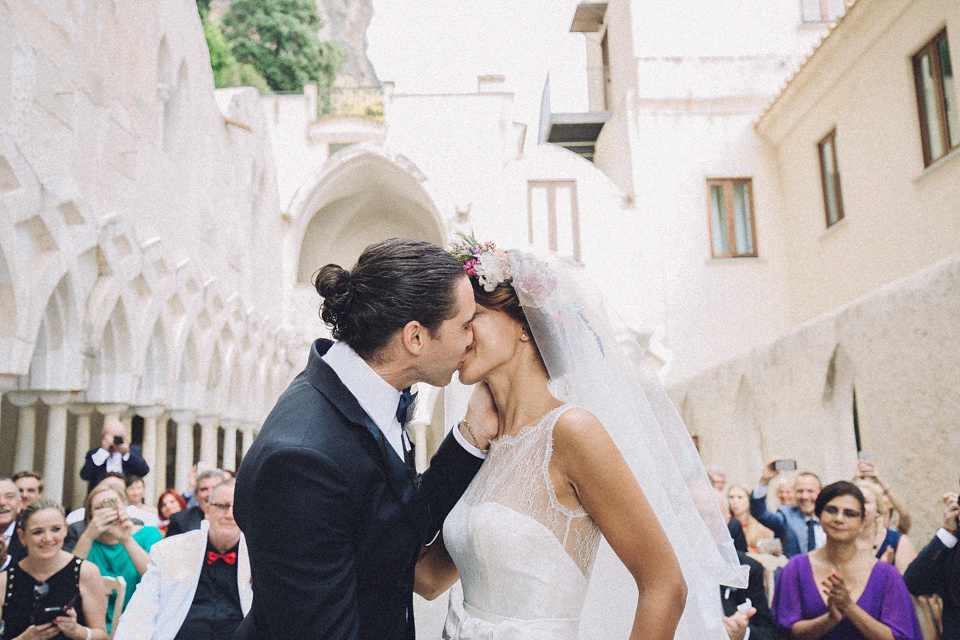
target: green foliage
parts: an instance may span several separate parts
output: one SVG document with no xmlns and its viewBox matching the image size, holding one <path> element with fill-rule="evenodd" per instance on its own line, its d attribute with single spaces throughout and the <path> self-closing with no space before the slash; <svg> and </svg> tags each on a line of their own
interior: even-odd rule
<svg viewBox="0 0 960 640">
<path fill-rule="evenodd" d="M 218 24 L 202 20 L 203 27 L 209 51 L 215 86 L 219 88 L 227 87 L 250 86 L 259 90 L 261 94 L 273 93 L 265 80 L 252 65 L 239 63 L 231 52 L 221 29 Z"/>
<path fill-rule="evenodd" d="M 337 43 L 320 41 L 317 34 L 322 24 L 313 0 L 235 0 L 223 20 L 223 33 L 235 58 L 241 63 L 250 64 L 262 74 L 270 88 L 276 91 L 300 91 L 305 83 L 315 81 L 321 86 L 331 86 L 346 56 Z"/>
</svg>

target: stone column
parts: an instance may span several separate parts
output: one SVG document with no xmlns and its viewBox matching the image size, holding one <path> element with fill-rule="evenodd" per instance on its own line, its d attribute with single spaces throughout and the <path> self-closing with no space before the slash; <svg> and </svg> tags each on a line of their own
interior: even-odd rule
<svg viewBox="0 0 960 640">
<path fill-rule="evenodd" d="M 216 468 L 217 450 L 217 441 L 218 429 L 220 422 L 220 416 L 210 414 L 197 417 L 197 422 L 201 427 L 200 460 L 204 462 L 208 469 Z"/>
<path fill-rule="evenodd" d="M 33 470 L 33 463 L 35 448 L 36 416 L 36 407 L 34 406 L 38 399 L 36 394 L 21 392 L 12 392 L 7 395 L 8 400 L 19 409 L 18 426 L 14 467 L 14 471 L 27 470 Z"/>
<path fill-rule="evenodd" d="M 241 430 L 242 435 L 241 438 L 241 457 L 245 456 L 253 442 L 254 436 L 255 423 L 251 422 L 247 422 L 242 425 Z"/>
<path fill-rule="evenodd" d="M 157 427 L 158 419 L 166 410 L 161 406 L 150 406 L 134 408 L 135 414 L 141 416 L 144 420 L 143 443 L 143 456 L 150 468 L 150 472 L 144 479 L 145 504 L 150 504 L 156 497 L 156 482 L 157 478 L 156 471 L 156 461 L 158 448 Z"/>
<path fill-rule="evenodd" d="M 74 507 L 83 505 L 87 491 L 86 481 L 80 479 L 79 474 L 85 463 L 85 458 L 90 446 L 91 426 L 90 416 L 96 408 L 91 404 L 74 404 L 69 407 L 69 411 L 77 416 L 76 431 L 76 444 L 74 454 L 74 474 L 73 503 Z"/>
<path fill-rule="evenodd" d="M 175 487 L 177 491 L 182 492 L 187 490 L 190 471 L 193 464 L 193 429 L 195 414 L 191 411 L 172 411 L 170 415 L 172 420 L 176 423 L 176 432 Z"/>
<path fill-rule="evenodd" d="M 236 471 L 236 439 L 239 421 L 235 419 L 226 419 L 221 423 L 225 431 L 223 458 L 223 469 L 231 471 Z"/>
<path fill-rule="evenodd" d="M 156 455 L 154 461 L 154 488 L 158 496 L 166 487 L 168 449 L 167 430 L 167 425 L 169 414 L 164 413 L 157 418 Z"/>
<path fill-rule="evenodd" d="M 427 467 L 427 445 L 426 438 L 428 422 L 418 419 L 413 419 L 410 423 L 413 433 L 413 442 L 415 446 L 414 452 L 415 454 L 415 464 L 417 471 L 421 473 L 425 471 Z"/>
<path fill-rule="evenodd" d="M 59 503 L 63 503 L 64 473 L 66 458 L 67 420 L 67 405 L 74 396 L 73 392 L 49 392 L 40 395 L 41 401 L 48 406 L 48 420 L 43 472 L 44 496 Z"/>
</svg>

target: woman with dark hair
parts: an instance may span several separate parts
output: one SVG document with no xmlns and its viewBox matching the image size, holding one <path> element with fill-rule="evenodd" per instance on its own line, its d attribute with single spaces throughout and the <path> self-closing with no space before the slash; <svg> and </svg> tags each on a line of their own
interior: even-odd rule
<svg viewBox="0 0 960 640">
<path fill-rule="evenodd" d="M 901 575 L 894 566 L 877 560 L 873 553 L 858 548 L 858 539 L 864 526 L 865 499 L 860 489 L 849 481 L 840 481 L 823 487 L 816 501 L 815 512 L 826 534 L 826 543 L 815 551 L 793 557 L 782 571 L 774 598 L 773 611 L 778 624 L 791 639 L 870 640 L 922 640 L 922 635 L 909 593 Z"/>
<path fill-rule="evenodd" d="M 12 563 L 0 575 L 0 609 L 2 613 L 3 638 L 10 640 L 107 640 L 105 621 L 106 599 L 103 592 L 100 573 L 95 565 L 62 550 L 67 528 L 63 507 L 51 500 L 40 498 L 29 503 L 20 513 L 16 532 L 28 553 L 19 563 Z"/>
<path fill-rule="evenodd" d="M 434 598 L 460 578 L 463 598 L 452 595 L 443 637 L 458 640 L 493 638 L 508 640 L 602 638 L 714 640 L 727 639 L 717 604 L 717 587 L 726 568 L 740 568 L 726 525 L 716 506 L 716 496 L 690 439 L 660 386 L 630 366 L 638 359 L 624 357 L 608 329 L 593 288 L 575 281 L 584 274 L 578 266 L 517 251 L 506 252 L 466 237 L 453 251 L 470 277 L 477 303 L 473 343 L 459 371 L 461 383 L 490 388 L 498 418 L 498 433 L 491 439 L 485 463 L 445 521 L 441 537 L 426 549 L 417 567 L 417 592 Z M 711 531 L 695 505 L 702 504 L 717 527 Z M 724 559 L 717 542 L 729 553 Z"/>
<path fill-rule="evenodd" d="M 171 515 L 187 509 L 187 502 L 175 489 L 166 489 L 159 497 L 157 504 L 157 512 L 160 519 L 157 527 L 165 537 Z"/>
</svg>

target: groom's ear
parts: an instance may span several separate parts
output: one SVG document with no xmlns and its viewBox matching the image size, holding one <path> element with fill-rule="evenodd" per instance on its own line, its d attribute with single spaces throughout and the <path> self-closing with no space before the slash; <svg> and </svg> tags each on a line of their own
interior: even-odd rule
<svg viewBox="0 0 960 640">
<path fill-rule="evenodd" d="M 416 321 L 409 321 L 401 330 L 401 341 L 406 351 L 412 355 L 419 355 L 424 346 L 426 329 L 423 325 Z"/>
</svg>

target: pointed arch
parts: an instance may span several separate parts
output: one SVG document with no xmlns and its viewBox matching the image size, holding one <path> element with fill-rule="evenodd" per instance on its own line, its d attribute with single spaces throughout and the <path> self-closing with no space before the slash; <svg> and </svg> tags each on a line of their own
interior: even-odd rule
<svg viewBox="0 0 960 640">
<path fill-rule="evenodd" d="M 201 396 L 198 379 L 198 351 L 192 327 L 187 334 L 182 353 L 177 379 L 174 404 L 174 408 L 189 409 L 197 408 L 195 401 Z"/>
<path fill-rule="evenodd" d="M 166 397 L 168 356 L 167 351 L 167 336 L 162 318 L 158 318 L 151 333 L 136 394 L 136 404 L 143 406 L 161 405 Z"/>
<path fill-rule="evenodd" d="M 855 378 L 855 366 L 842 345 L 836 345 L 826 370 L 822 397 L 824 421 L 824 471 L 827 477 L 847 477 L 851 471 L 851 466 L 856 459 L 857 447 L 854 418 Z"/>
<path fill-rule="evenodd" d="M 68 273 L 60 279 L 48 300 L 37 334 L 28 374 L 24 383 L 26 388 L 64 390 L 81 389 L 83 376 L 82 348 L 80 332 L 81 321 L 72 290 L 71 278 Z"/>
<path fill-rule="evenodd" d="M 134 393 L 130 357 L 132 345 L 130 325 L 125 303 L 122 298 L 118 298 L 100 336 L 99 347 L 91 368 L 90 382 L 88 388 L 88 400 L 99 402 L 129 402 Z"/>
<path fill-rule="evenodd" d="M 741 477 L 751 477 L 754 470 L 762 468 L 764 459 L 765 451 L 761 427 L 758 419 L 756 405 L 754 389 L 745 375 L 740 378 L 735 403 L 735 420 L 737 431 L 737 442 L 738 467 Z"/>
</svg>

